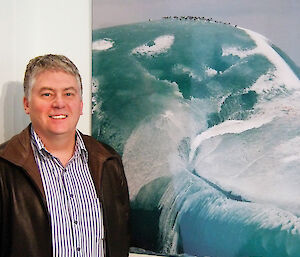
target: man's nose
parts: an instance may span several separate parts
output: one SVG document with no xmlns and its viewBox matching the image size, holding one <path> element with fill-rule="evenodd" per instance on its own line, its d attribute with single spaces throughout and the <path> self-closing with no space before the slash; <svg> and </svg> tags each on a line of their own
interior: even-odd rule
<svg viewBox="0 0 300 257">
<path fill-rule="evenodd" d="M 53 102 L 52 104 L 54 108 L 63 108 L 65 106 L 65 102 L 63 96 L 59 95 L 56 95 L 54 99 L 53 98 Z"/>
</svg>

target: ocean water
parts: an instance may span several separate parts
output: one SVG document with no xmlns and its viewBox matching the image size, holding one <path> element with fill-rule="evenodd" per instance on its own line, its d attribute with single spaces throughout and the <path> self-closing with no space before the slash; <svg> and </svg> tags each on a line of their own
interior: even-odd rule
<svg viewBox="0 0 300 257">
<path fill-rule="evenodd" d="M 300 256 L 300 94 L 299 69 L 287 55 L 261 35 L 249 30 L 217 22 L 198 20 L 165 19 L 102 29 L 93 31 L 93 88 L 92 133 L 94 137 L 113 146 L 122 156 L 129 187 L 132 211 L 132 245 L 153 252 L 171 255 L 180 254 L 196 256 L 216 256 L 220 257 L 243 256 Z"/>
</svg>

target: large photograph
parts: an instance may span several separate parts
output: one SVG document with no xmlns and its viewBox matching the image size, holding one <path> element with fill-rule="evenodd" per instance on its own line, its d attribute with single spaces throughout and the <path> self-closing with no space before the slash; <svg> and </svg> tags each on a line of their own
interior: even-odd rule
<svg viewBox="0 0 300 257">
<path fill-rule="evenodd" d="M 222 257 L 245 256 L 295 257 L 300 255 L 300 77 L 299 22 L 298 13 L 300 6 L 299 2 L 282 0 L 266 1 L 210 1 L 206 0 L 144 1 L 93 0 L 93 47 L 92 124 L 92 135 L 100 141 L 110 144 L 121 154 L 129 187 L 131 207 L 131 252 L 177 256 L 211 256 Z"/>
</svg>

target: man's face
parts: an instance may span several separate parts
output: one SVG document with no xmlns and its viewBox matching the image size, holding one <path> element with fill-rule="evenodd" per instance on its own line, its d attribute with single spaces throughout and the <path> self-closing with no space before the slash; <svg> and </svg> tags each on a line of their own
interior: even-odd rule
<svg viewBox="0 0 300 257">
<path fill-rule="evenodd" d="M 75 136 L 76 125 L 82 112 L 83 105 L 81 97 L 81 91 L 75 76 L 65 72 L 49 70 L 50 71 L 43 71 L 36 76 L 29 99 L 25 97 L 23 102 L 25 111 L 29 115 L 35 130 L 41 139 L 50 139 L 54 136 L 62 135 L 67 136 Z"/>
</svg>

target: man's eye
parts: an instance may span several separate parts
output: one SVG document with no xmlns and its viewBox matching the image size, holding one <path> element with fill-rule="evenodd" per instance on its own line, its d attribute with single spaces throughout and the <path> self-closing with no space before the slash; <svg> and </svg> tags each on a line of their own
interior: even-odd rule
<svg viewBox="0 0 300 257">
<path fill-rule="evenodd" d="M 73 94 L 71 93 L 66 93 L 66 96 L 71 96 Z"/>
<path fill-rule="evenodd" d="M 50 96 L 50 93 L 44 93 L 41 95 L 46 96 Z"/>
</svg>

